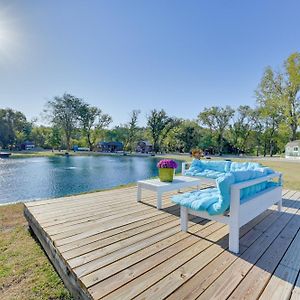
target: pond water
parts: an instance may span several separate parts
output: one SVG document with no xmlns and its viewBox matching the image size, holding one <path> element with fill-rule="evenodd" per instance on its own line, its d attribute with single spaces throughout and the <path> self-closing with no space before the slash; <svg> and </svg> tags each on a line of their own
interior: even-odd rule
<svg viewBox="0 0 300 300">
<path fill-rule="evenodd" d="M 108 189 L 119 185 L 131 183 L 158 175 L 158 170 L 156 166 L 159 159 L 154 157 L 107 156 L 72 156 L 68 157 L 60 156 L 55 157 L 26 158 L 22 159 L 0 159 L 0 203 L 18 202 L 25 201 L 52 198 L 79 193 L 102 189 Z M 181 166 L 179 162 L 177 172 L 180 172 Z"/>
</svg>

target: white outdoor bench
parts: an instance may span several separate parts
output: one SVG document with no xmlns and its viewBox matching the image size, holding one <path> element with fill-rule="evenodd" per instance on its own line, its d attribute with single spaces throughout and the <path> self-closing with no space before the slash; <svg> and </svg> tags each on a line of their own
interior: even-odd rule
<svg viewBox="0 0 300 300">
<path fill-rule="evenodd" d="M 277 204 L 278 206 L 278 211 L 281 211 L 282 205 L 282 190 L 281 181 L 282 173 L 274 173 L 269 175 L 255 179 L 234 184 L 231 187 L 230 207 L 229 211 L 221 215 L 210 215 L 204 211 L 196 211 L 181 205 L 180 208 L 181 226 L 181 230 L 186 232 L 188 229 L 188 215 L 190 214 L 223 223 L 229 225 L 229 250 L 235 253 L 239 253 L 239 229 L 244 225 L 266 210 L 272 205 Z M 241 189 L 275 178 L 278 178 L 279 185 L 273 186 L 254 195 L 248 198 L 246 202 L 240 204 L 240 193 Z"/>
</svg>

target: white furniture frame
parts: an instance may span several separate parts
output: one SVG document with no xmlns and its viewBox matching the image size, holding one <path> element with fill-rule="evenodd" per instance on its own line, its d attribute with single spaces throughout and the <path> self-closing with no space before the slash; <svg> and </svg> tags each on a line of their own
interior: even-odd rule
<svg viewBox="0 0 300 300">
<path fill-rule="evenodd" d="M 282 178 L 282 173 L 275 173 L 263 177 L 231 185 L 231 196 L 229 214 L 211 216 L 206 212 L 192 210 L 183 206 L 180 207 L 181 225 L 181 230 L 187 232 L 188 228 L 188 214 L 190 214 L 219 222 L 229 225 L 229 250 L 235 253 L 239 253 L 239 229 L 244 225 L 266 210 L 274 204 L 278 204 L 278 211 L 281 211 L 282 207 L 282 188 L 281 184 Z M 243 203 L 240 203 L 240 193 L 241 189 L 269 180 L 273 179 L 278 177 L 279 186 L 271 187 L 256 194 Z"/>
<path fill-rule="evenodd" d="M 176 190 L 180 190 L 181 188 L 194 187 L 196 186 L 198 190 L 200 185 L 200 180 L 199 178 L 195 178 L 184 176 L 175 176 L 173 182 L 161 182 L 157 177 L 156 179 L 142 180 L 137 182 L 137 202 L 140 202 L 142 199 L 142 189 L 152 190 L 153 191 L 157 193 L 157 209 L 161 209 L 162 205 L 162 193 Z"/>
</svg>

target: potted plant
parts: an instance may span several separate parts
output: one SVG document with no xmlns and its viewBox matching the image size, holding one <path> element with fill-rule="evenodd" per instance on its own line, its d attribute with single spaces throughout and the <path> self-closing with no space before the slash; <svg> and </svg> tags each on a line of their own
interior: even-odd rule
<svg viewBox="0 0 300 300">
<path fill-rule="evenodd" d="M 160 181 L 165 182 L 171 182 L 173 181 L 174 171 L 177 167 L 177 163 L 173 160 L 165 159 L 158 162 L 157 166 L 159 170 L 159 177 Z"/>
</svg>

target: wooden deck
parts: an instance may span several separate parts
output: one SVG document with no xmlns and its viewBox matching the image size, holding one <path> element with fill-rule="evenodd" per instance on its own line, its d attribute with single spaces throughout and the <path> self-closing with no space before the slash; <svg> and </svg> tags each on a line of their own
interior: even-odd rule
<svg viewBox="0 0 300 300">
<path fill-rule="evenodd" d="M 294 299 L 300 299 L 300 192 L 284 190 L 283 212 L 279 214 L 274 206 L 241 229 L 240 247 L 241 251 L 238 256 L 227 251 L 228 243 L 228 227 L 222 224 L 197 218 L 190 221 L 188 233 L 180 232 L 178 212 L 178 208 L 169 201 L 170 193 L 164 197 L 163 210 L 159 211 L 155 208 L 155 195 L 149 191 L 143 191 L 143 202 L 136 203 L 136 187 L 121 189 L 45 201 L 26 203 L 24 212 L 30 226 L 66 285 L 77 299 L 174 299 Z"/>
</svg>

